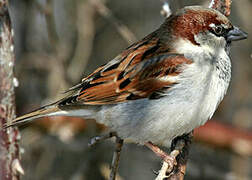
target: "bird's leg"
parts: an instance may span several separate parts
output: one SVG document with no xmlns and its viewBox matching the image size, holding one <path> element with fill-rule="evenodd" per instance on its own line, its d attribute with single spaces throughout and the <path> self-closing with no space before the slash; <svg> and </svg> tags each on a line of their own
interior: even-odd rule
<svg viewBox="0 0 252 180">
<path fill-rule="evenodd" d="M 168 154 L 155 145 L 150 142 L 145 143 L 146 146 L 152 150 L 155 154 L 163 159 L 166 163 L 163 163 L 163 166 L 156 179 L 162 179 L 159 177 L 168 177 L 171 179 L 175 179 L 170 177 L 184 177 L 185 172 L 186 168 L 186 164 L 188 157 L 189 150 L 189 146 L 191 143 L 193 134 L 191 131 L 191 133 L 176 137 L 172 142 L 171 146 L 171 150 L 170 154 Z M 181 179 L 179 178 L 174 178 L 177 179 Z"/>
<path fill-rule="evenodd" d="M 163 163 L 162 167 L 158 174 L 158 175 L 155 180 L 172 179 L 184 179 L 184 177 L 186 169 L 186 164 L 188 159 L 189 151 L 190 147 L 189 147 L 192 141 L 193 134 L 191 131 L 191 133 L 176 137 L 177 138 L 173 139 L 171 146 L 171 151 L 170 156 L 172 156 L 176 158 L 176 165 L 173 165 L 173 167 L 171 169 L 168 163 L 164 162 Z"/>
<path fill-rule="evenodd" d="M 110 133 L 100 136 L 93 137 L 90 141 L 88 145 L 88 146 L 92 146 L 101 141 L 104 140 L 114 137 L 116 138 L 116 146 L 115 150 L 113 154 L 113 157 L 111 165 L 111 169 L 110 176 L 109 180 L 115 180 L 118 167 L 120 157 L 120 153 L 123 145 L 123 139 L 117 136 L 116 132 L 110 132 Z"/>
<path fill-rule="evenodd" d="M 89 147 L 93 146 L 99 142 L 103 140 L 105 140 L 111 138 L 115 136 L 116 137 L 117 136 L 116 132 L 109 132 L 109 133 L 104 135 L 98 136 L 91 138 L 90 142 L 88 144 Z"/>
<path fill-rule="evenodd" d="M 172 171 L 174 166 L 178 165 L 177 164 L 176 158 L 179 153 L 179 151 L 177 150 L 172 151 L 170 154 L 168 154 L 162 150 L 157 146 L 150 142 L 146 142 L 148 143 L 145 143 L 145 147 L 146 146 L 150 149 L 158 156 L 164 160 L 164 161 L 168 163 L 169 166 L 168 171 Z"/>
<path fill-rule="evenodd" d="M 123 139 L 122 139 L 117 136 L 115 136 L 116 138 L 116 148 L 113 154 L 113 157 L 111 165 L 110 179 L 108 180 L 115 180 L 118 167 L 119 162 L 120 154 L 123 144 Z"/>
</svg>

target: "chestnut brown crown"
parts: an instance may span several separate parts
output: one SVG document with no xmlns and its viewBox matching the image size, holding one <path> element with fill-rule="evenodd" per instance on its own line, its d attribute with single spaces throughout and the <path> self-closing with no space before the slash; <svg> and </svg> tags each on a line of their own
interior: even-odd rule
<svg viewBox="0 0 252 180">
<path fill-rule="evenodd" d="M 168 18 L 167 18 L 165 22 L 161 27 L 163 29 L 167 28 L 170 33 L 176 38 L 178 37 L 190 40 L 192 43 L 197 45 L 197 43 L 194 38 L 194 35 L 196 35 L 202 32 L 211 32 L 217 36 L 220 36 L 227 37 L 228 32 L 234 28 L 228 18 L 219 12 L 213 9 L 200 7 L 201 6 L 191 6 L 183 8 Z"/>
</svg>

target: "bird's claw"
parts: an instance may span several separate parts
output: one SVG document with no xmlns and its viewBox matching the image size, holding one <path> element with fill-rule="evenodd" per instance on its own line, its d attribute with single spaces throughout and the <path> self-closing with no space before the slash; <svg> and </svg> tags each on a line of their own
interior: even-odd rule
<svg viewBox="0 0 252 180">
<path fill-rule="evenodd" d="M 98 136 L 96 136 L 90 139 L 90 142 L 88 144 L 89 147 L 93 146 L 99 142 L 103 140 L 105 140 L 115 136 L 117 136 L 115 132 L 111 132 L 109 133 L 104 135 Z"/>
</svg>

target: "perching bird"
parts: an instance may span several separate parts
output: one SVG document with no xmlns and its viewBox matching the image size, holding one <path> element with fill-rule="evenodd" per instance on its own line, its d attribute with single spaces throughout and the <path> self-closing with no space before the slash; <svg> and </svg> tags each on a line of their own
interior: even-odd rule
<svg viewBox="0 0 252 180">
<path fill-rule="evenodd" d="M 229 56 L 230 45 L 232 41 L 241 40 L 246 38 L 247 34 L 231 24 L 231 22 L 226 17 L 216 10 L 195 6 L 190 6 L 180 10 L 168 17 L 165 21 L 158 29 L 141 40 L 133 44 L 105 65 L 101 66 L 88 76 L 83 79 L 81 83 L 69 89 L 66 97 L 58 101 L 15 119 L 8 126 L 12 126 L 27 122 L 40 117 L 60 115 L 67 116 L 77 116 L 96 119 L 96 121 L 107 126 L 121 138 L 126 139 L 139 144 L 144 144 L 150 142 L 155 145 L 169 146 L 172 139 L 183 134 L 191 132 L 195 128 L 204 124 L 207 120 L 211 118 L 219 104 L 225 95 L 229 85 L 231 76 L 231 64 Z"/>
</svg>

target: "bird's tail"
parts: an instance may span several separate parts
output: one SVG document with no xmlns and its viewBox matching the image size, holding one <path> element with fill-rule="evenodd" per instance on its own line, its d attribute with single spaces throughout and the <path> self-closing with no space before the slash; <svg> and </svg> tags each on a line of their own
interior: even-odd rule
<svg viewBox="0 0 252 180">
<path fill-rule="evenodd" d="M 38 118 L 46 116 L 57 115 L 57 114 L 60 115 L 62 111 L 58 106 L 57 104 L 52 104 L 45 106 L 31 112 L 22 116 L 18 117 L 11 122 L 9 123 L 4 124 L 3 127 L 5 129 L 9 127 L 22 124 Z"/>
</svg>

